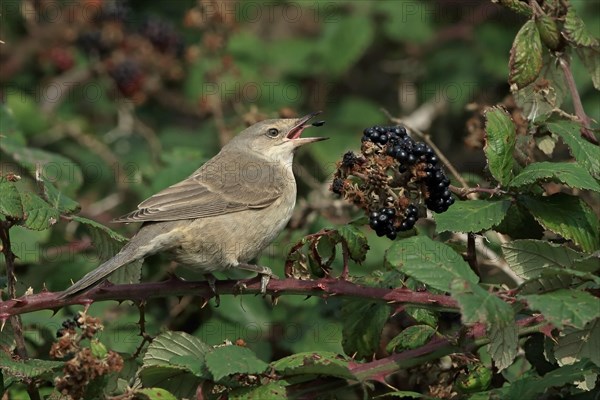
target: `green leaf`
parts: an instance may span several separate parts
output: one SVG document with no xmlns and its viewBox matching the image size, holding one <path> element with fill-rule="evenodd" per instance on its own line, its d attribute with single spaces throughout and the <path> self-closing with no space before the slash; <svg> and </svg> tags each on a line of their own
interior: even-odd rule
<svg viewBox="0 0 600 400">
<path fill-rule="evenodd" d="M 595 89 L 600 91 L 600 49 L 596 48 L 577 48 L 576 52 L 579 57 L 590 75 Z"/>
<path fill-rule="evenodd" d="M 205 354 L 206 366 L 213 376 L 215 382 L 219 381 L 224 377 L 235 374 L 259 374 L 267 370 L 268 364 L 261 360 L 249 349 L 245 347 L 231 345 L 227 346 L 216 347 L 212 352 Z"/>
<path fill-rule="evenodd" d="M 535 17 L 535 22 L 541 38 L 543 42 L 548 48 L 552 50 L 556 50 L 560 43 L 560 33 L 557 25 L 554 19 L 546 14 L 542 14 Z"/>
<path fill-rule="evenodd" d="M 261 383 L 259 387 L 252 387 L 238 388 L 228 393 L 228 400 L 261 400 L 265 399 L 270 400 L 285 400 L 289 399 L 286 386 L 288 386 L 287 382 L 279 380 L 264 384 Z"/>
<path fill-rule="evenodd" d="M 449 291 L 453 280 L 477 283 L 479 279 L 460 255 L 449 246 L 432 240 L 424 236 L 417 236 L 395 242 L 386 252 L 386 259 L 389 264 L 400 271 L 434 288 L 445 292 Z"/>
<path fill-rule="evenodd" d="M 23 207 L 20 194 L 16 187 L 12 182 L 8 181 L 4 177 L 0 176 L 0 214 L 16 218 L 23 218 Z"/>
<path fill-rule="evenodd" d="M 11 376 L 15 376 L 21 379 L 24 378 L 35 378 L 40 376 L 57 370 L 63 367 L 64 363 L 65 362 L 43 360 L 39 359 L 30 359 L 23 361 L 15 361 L 4 351 L 0 351 L 0 370 L 6 374 Z"/>
<path fill-rule="evenodd" d="M 552 231 L 568 239 L 572 240 L 585 251 L 592 252 L 600 248 L 600 229 L 598 219 L 586 203 L 580 198 L 561 193 L 546 197 L 534 197 L 524 196 L 521 200 L 526 206 L 538 222 L 547 229 Z"/>
<path fill-rule="evenodd" d="M 528 4 L 523 2 L 519 0 L 499 0 L 499 3 L 504 6 L 517 13 L 527 17 L 530 17 L 534 14 Z"/>
<path fill-rule="evenodd" d="M 507 387 L 500 398 L 507 399 L 532 400 L 536 400 L 541 398 L 541 394 L 545 393 L 550 387 L 560 387 L 580 380 L 593 369 L 593 364 L 587 361 L 556 369 L 547 373 L 542 377 L 534 375 L 529 375 L 517 380 Z"/>
<path fill-rule="evenodd" d="M 408 399 L 406 398 L 434 400 L 436 398 L 428 396 L 416 392 L 408 391 L 396 391 L 394 392 L 386 393 L 381 395 L 375 396 L 374 399 L 385 399 L 389 397 L 394 398 L 401 398 Z"/>
<path fill-rule="evenodd" d="M 369 251 L 369 246 L 365 234 L 354 225 L 348 224 L 338 228 L 338 232 L 342 238 L 347 244 L 350 258 L 356 262 L 361 263 L 365 260 L 368 249 Z"/>
<path fill-rule="evenodd" d="M 510 236 L 514 239 L 537 238 L 542 238 L 544 230 L 533 217 L 529 211 L 519 204 L 512 204 L 508 211 L 503 221 L 494 228 L 498 232 L 506 234 Z"/>
<path fill-rule="evenodd" d="M 47 229 L 56 223 L 60 216 L 59 211 L 51 206 L 42 199 L 33 193 L 29 192 L 23 193 L 23 206 L 25 219 L 23 225 L 28 228 L 34 230 L 43 230 Z"/>
<path fill-rule="evenodd" d="M 95 221 L 79 216 L 73 216 L 71 220 L 81 223 L 89 232 L 92 238 L 92 242 L 94 245 L 101 261 L 105 261 L 118 253 L 123 243 L 127 241 L 127 239 L 111 229 Z"/>
<path fill-rule="evenodd" d="M 342 307 L 342 333 L 343 337 L 342 344 L 345 353 L 359 359 L 372 357 L 379 348 L 382 330 L 390 314 L 390 308 L 386 304 L 378 302 L 367 302 L 363 299 L 344 299 Z"/>
<path fill-rule="evenodd" d="M 574 188 L 590 190 L 600 192 L 600 185 L 588 172 L 584 167 L 574 163 L 569 163 L 537 162 L 527 166 L 510 182 L 510 186 L 517 187 L 528 185 L 538 181 L 545 180 L 557 181 Z"/>
<path fill-rule="evenodd" d="M 372 41 L 374 34 L 374 30 L 373 21 L 365 16 L 344 16 L 334 23 L 324 24 L 324 33 L 321 39 L 317 43 L 319 58 L 323 64 L 323 72 L 331 76 L 337 76 L 347 71 L 364 53 Z M 348 32 L 360 32 L 360 35 L 348 35 Z"/>
<path fill-rule="evenodd" d="M 53 207 L 63 214 L 68 214 L 78 212 L 81 208 L 78 202 L 73 200 L 58 190 L 53 184 L 48 182 L 41 177 L 41 182 L 40 182 L 43 187 L 43 196 L 46 201 Z"/>
<path fill-rule="evenodd" d="M 9 137 L 16 143 L 23 146 L 27 143 L 23 135 L 16 122 L 13 110 L 2 103 L 0 106 L 0 140 L 4 140 L 4 138 Z M 8 170 L 10 171 L 5 172 L 17 172 Z"/>
<path fill-rule="evenodd" d="M 284 376 L 307 375 L 305 374 L 331 376 L 346 379 L 356 379 L 350 371 L 348 367 L 348 361 L 341 359 L 339 355 L 331 352 L 319 351 L 321 352 L 307 352 L 294 354 L 271 363 L 271 367 L 277 372 Z"/>
<path fill-rule="evenodd" d="M 577 14 L 574 8 L 570 7 L 566 15 L 563 30 L 565 38 L 572 44 L 577 47 L 598 47 L 600 42 L 589 32 L 583 21 Z"/>
<path fill-rule="evenodd" d="M 544 273 L 552 274 L 567 273 L 571 271 L 587 273 L 593 273 L 600 268 L 600 263 L 597 257 L 583 254 L 562 245 L 550 243 L 551 242 L 536 240 L 517 240 L 502 245 L 502 249 L 504 254 L 505 259 L 511 269 L 520 277 L 526 280 L 534 279 L 542 277 Z"/>
<path fill-rule="evenodd" d="M 189 372 L 187 368 L 172 362 L 171 358 L 181 362 L 181 356 L 193 356 L 199 364 L 203 364 L 206 354 L 212 351 L 212 347 L 208 346 L 199 339 L 184 332 L 168 331 L 156 337 L 148 347 L 143 359 L 143 364 L 138 373 L 145 387 L 156 386 L 167 390 L 179 398 L 188 397 L 195 397 L 197 386 L 201 384 L 203 380 Z"/>
<path fill-rule="evenodd" d="M 592 320 L 600 317 L 600 300 L 587 292 L 579 290 L 572 290 L 563 289 L 552 292 L 543 294 L 523 296 L 527 301 L 531 309 L 541 312 L 548 321 L 561 330 L 566 325 L 572 326 L 576 328 L 583 329 L 586 324 Z"/>
<path fill-rule="evenodd" d="M 480 232 L 491 228 L 501 223 L 505 216 L 511 204 L 509 200 L 497 199 L 499 200 L 475 200 L 461 201 L 457 202 L 444 213 L 434 215 L 438 232 L 450 231 L 467 232 Z"/>
<path fill-rule="evenodd" d="M 559 332 L 559 336 L 556 340 L 556 344 L 554 348 L 554 356 L 560 365 L 569 365 L 584 359 L 590 359 L 595 365 L 600 367 L 600 317 L 586 324 L 583 329 L 579 329 L 570 327 L 566 327 L 563 331 Z"/>
<path fill-rule="evenodd" d="M 492 293 L 471 282 L 461 281 L 453 281 L 451 295 L 459 302 L 463 324 L 473 324 L 479 322 L 485 323 L 490 341 L 488 350 L 498 369 L 502 370 L 510 366 L 517 354 L 518 346 L 518 331 L 514 319 L 514 312 L 510 306 Z"/>
<path fill-rule="evenodd" d="M 534 21 L 529 19 L 522 27 L 517 34 L 510 52 L 509 67 L 509 83 L 515 85 L 520 89 L 535 81 L 541 71 L 542 65 L 542 47 L 540 35 Z"/>
<path fill-rule="evenodd" d="M 561 121 L 557 122 L 549 122 L 546 127 L 553 133 L 561 137 L 570 150 L 571 155 L 576 159 L 578 163 L 585 167 L 595 179 L 600 179 L 600 147 L 593 144 L 582 138 L 580 133 L 581 125 L 571 121 Z"/>
<path fill-rule="evenodd" d="M 135 390 L 136 399 L 140 394 L 144 399 L 151 400 L 178 400 L 173 394 L 166 390 L 161 388 L 146 388 L 142 389 Z"/>
<path fill-rule="evenodd" d="M 436 330 L 427 325 L 414 325 L 405 329 L 388 343 L 385 350 L 389 353 L 396 352 L 407 349 L 414 349 L 425 345 L 436 332 Z"/>
<path fill-rule="evenodd" d="M 513 157 L 516 141 L 516 132 L 514 124 L 511 118 L 506 111 L 500 108 L 494 107 L 485 111 L 486 125 L 486 143 L 484 149 L 487 158 L 489 170 L 495 179 L 502 185 L 507 185 L 512 178 L 514 161 Z"/>
<path fill-rule="evenodd" d="M 27 148 L 18 143 L 11 138 L 3 138 L 0 141 L 0 149 L 6 153 L 18 164 L 27 170 L 32 177 L 36 177 L 36 170 L 39 169 L 42 178 L 47 181 L 55 182 L 64 190 L 70 193 L 74 193 L 79 188 L 83 182 L 83 177 L 80 167 L 73 161 L 61 155 L 34 148 Z"/>
</svg>

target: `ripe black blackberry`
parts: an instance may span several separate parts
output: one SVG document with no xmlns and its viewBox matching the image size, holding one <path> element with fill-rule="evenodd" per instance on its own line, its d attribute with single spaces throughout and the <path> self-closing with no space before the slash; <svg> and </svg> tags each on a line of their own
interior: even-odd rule
<svg viewBox="0 0 600 400">
<path fill-rule="evenodd" d="M 100 57 L 104 57 L 110 53 L 110 46 L 105 43 L 102 38 L 102 34 L 100 30 L 94 30 L 92 31 L 82 32 L 78 37 L 77 41 L 77 45 L 85 54 L 89 56 Z"/>
<path fill-rule="evenodd" d="M 178 57 L 182 57 L 184 50 L 184 42 L 183 38 L 170 22 L 155 16 L 150 16 L 143 21 L 140 27 L 140 33 L 148 39 L 156 49 L 163 53 L 170 53 L 174 54 Z"/>
<path fill-rule="evenodd" d="M 118 64 L 113 68 L 111 69 L 110 73 L 121 93 L 127 97 L 131 97 L 142 89 L 144 79 L 144 75 L 142 70 L 138 63 L 130 59 L 126 59 L 126 60 Z"/>
<path fill-rule="evenodd" d="M 342 159 L 342 166 L 348 168 L 352 168 L 358 161 L 356 154 L 351 151 L 347 151 L 344 155 Z"/>
</svg>

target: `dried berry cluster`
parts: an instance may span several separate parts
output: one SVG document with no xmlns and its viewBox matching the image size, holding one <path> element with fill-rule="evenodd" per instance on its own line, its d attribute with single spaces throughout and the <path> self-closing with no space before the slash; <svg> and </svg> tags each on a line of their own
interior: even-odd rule
<svg viewBox="0 0 600 400">
<path fill-rule="evenodd" d="M 90 381 L 107 374 L 120 371 L 123 366 L 123 359 L 119 354 L 111 350 L 107 350 L 94 336 L 104 328 L 98 319 L 91 317 L 83 312 L 71 319 L 64 321 L 61 328 L 57 332 L 58 341 L 53 344 L 50 350 L 50 355 L 55 358 L 62 358 L 73 355 L 71 359 L 66 362 L 63 368 L 63 374 L 55 379 L 56 389 L 63 395 L 67 395 L 74 399 L 80 399 L 84 398 L 86 390 Z M 81 345 L 84 339 L 90 339 L 89 347 Z"/>
<path fill-rule="evenodd" d="M 393 240 L 399 231 L 406 231 L 413 228 L 419 216 L 418 204 L 422 203 L 431 210 L 437 213 L 445 212 L 455 201 L 449 190 L 450 181 L 446 176 L 433 149 L 424 143 L 414 141 L 407 133 L 405 128 L 398 126 L 390 127 L 374 126 L 364 130 L 360 156 L 348 151 L 339 163 L 330 189 L 365 210 L 369 217 L 369 223 L 379 236 L 386 236 Z"/>
</svg>

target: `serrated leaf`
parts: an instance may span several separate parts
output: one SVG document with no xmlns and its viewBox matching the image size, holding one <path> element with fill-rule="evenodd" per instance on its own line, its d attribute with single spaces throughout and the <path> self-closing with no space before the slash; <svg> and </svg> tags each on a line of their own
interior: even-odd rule
<svg viewBox="0 0 600 400">
<path fill-rule="evenodd" d="M 588 30 L 584 22 L 577 14 L 574 7 L 569 7 L 568 11 L 565 17 L 565 21 L 563 27 L 564 36 L 570 43 L 577 47 L 595 47 L 599 46 L 599 42 Z"/>
<path fill-rule="evenodd" d="M 23 226 L 33 230 L 43 230 L 47 229 L 56 223 L 60 216 L 59 211 L 51 206 L 38 196 L 30 192 L 23 193 L 22 199 L 24 214 L 24 219 Z"/>
<path fill-rule="evenodd" d="M 127 239 L 118 233 L 107 227 L 95 221 L 79 216 L 72 216 L 72 220 L 81 223 L 88 231 L 92 238 L 92 242 L 96 250 L 101 261 L 107 260 L 118 253 L 123 243 L 127 241 Z"/>
<path fill-rule="evenodd" d="M 593 273 L 600 268 L 600 260 L 596 257 L 577 252 L 567 247 L 545 241 L 535 240 L 517 240 L 502 245 L 504 256 L 506 261 L 515 274 L 526 280 L 534 279 L 542 277 L 544 273 L 552 274 L 567 273 L 574 271 L 588 273 Z"/>
<path fill-rule="evenodd" d="M 477 283 L 479 279 L 460 255 L 449 246 L 432 240 L 424 236 L 417 236 L 395 242 L 386 252 L 385 258 L 390 265 L 402 272 L 434 288 L 445 292 L 449 291 L 453 280 L 465 281 L 473 283 Z"/>
<path fill-rule="evenodd" d="M 557 24 L 553 18 L 545 14 L 542 14 L 535 17 L 535 22 L 541 38 L 543 42 L 549 49 L 554 50 L 558 48 L 560 41 L 560 33 Z"/>
<path fill-rule="evenodd" d="M 423 399 L 432 400 L 436 398 L 428 396 L 416 392 L 408 391 L 394 391 L 396 392 L 392 392 L 386 393 L 382 395 L 375 396 L 374 399 L 385 399 L 389 397 L 396 398 L 401 398 L 408 399 L 406 398 Z"/>
<path fill-rule="evenodd" d="M 595 365 L 600 367 L 600 319 L 595 319 L 587 324 L 583 329 L 579 329 L 567 327 L 559 333 L 556 344 L 554 348 L 554 356 L 560 365 L 569 365 L 577 362 L 583 359 L 590 359 Z"/>
<path fill-rule="evenodd" d="M 547 180 L 560 182 L 574 188 L 590 190 L 600 192 L 600 184 L 589 174 L 587 170 L 578 164 L 572 163 L 537 162 L 527 166 L 510 182 L 510 186 L 517 187 L 528 185 L 538 181 L 543 181 Z"/>
<path fill-rule="evenodd" d="M 279 380 L 263 384 L 257 387 L 243 388 L 235 389 L 228 393 L 228 400 L 261 400 L 265 399 L 272 400 L 285 400 L 289 399 L 287 388 L 288 384 L 284 381 Z"/>
<path fill-rule="evenodd" d="M 0 351 L 0 370 L 7 375 L 14 376 L 20 378 L 35 378 L 48 373 L 55 371 L 64 366 L 64 362 L 43 360 L 39 359 L 30 359 L 23 361 L 14 361 L 5 351 Z"/>
<path fill-rule="evenodd" d="M 350 258 L 356 262 L 361 263 L 365 260 L 367 252 L 369 249 L 368 241 L 364 233 L 355 226 L 350 224 L 349 225 L 345 225 L 338 228 L 338 232 L 342 238 L 347 244 Z"/>
<path fill-rule="evenodd" d="M 387 344 L 386 349 L 387 353 L 398 352 L 407 349 L 414 349 L 425 345 L 436 332 L 436 330 L 427 325 L 414 325 L 404 329 L 401 333 L 396 336 Z"/>
<path fill-rule="evenodd" d="M 390 307 L 379 302 L 367 302 L 363 299 L 344 299 L 342 307 L 342 345 L 345 353 L 359 359 L 372 357 L 379 348 L 382 330 L 390 314 Z"/>
<path fill-rule="evenodd" d="M 571 289 L 563 289 L 552 292 L 536 295 L 523 296 L 527 301 L 531 309 L 538 311 L 543 314 L 545 318 L 555 326 L 560 329 L 567 325 L 577 328 L 583 329 L 586 324 L 592 320 L 600 317 L 600 299 L 599 299 L 584 291 Z"/>
<path fill-rule="evenodd" d="M 137 389 L 134 393 L 137 399 L 141 395 L 143 399 L 152 400 L 177 400 L 177 398 L 171 393 L 164 389 L 160 388 L 146 388 L 142 389 Z"/>
<path fill-rule="evenodd" d="M 528 238 L 537 239 L 543 236 L 544 229 L 524 207 L 517 204 L 512 204 L 502 222 L 493 228 L 498 232 L 506 234 L 510 236 L 514 239 L 523 239 Z"/>
<path fill-rule="evenodd" d="M 430 310 L 419 307 L 406 306 L 404 311 L 416 321 L 422 324 L 425 324 L 433 328 L 437 328 L 438 324 L 438 319 L 436 313 Z"/>
<path fill-rule="evenodd" d="M 509 83 L 514 84 L 520 89 L 528 85 L 536 80 L 542 68 L 542 47 L 540 35 L 535 23 L 533 20 L 528 20 L 517 33 L 510 52 L 509 67 Z"/>
<path fill-rule="evenodd" d="M 457 202 L 444 213 L 433 215 L 436 222 L 436 230 L 439 232 L 449 231 L 468 232 L 479 232 L 490 229 L 502 222 L 511 204 L 509 200 L 500 200 L 475 200 L 461 201 Z"/>
<path fill-rule="evenodd" d="M 271 367 L 277 372 L 284 376 L 307 375 L 320 375 L 331 376 L 346 379 L 356 379 L 350 371 L 348 367 L 348 361 L 341 359 L 339 355 L 331 352 L 319 351 L 321 352 L 307 352 L 294 354 L 271 363 Z"/>
<path fill-rule="evenodd" d="M 4 177 L 0 177 L 0 214 L 1 214 L 15 218 L 23 218 L 23 209 L 21 197 L 20 193 L 12 182 L 8 181 Z"/>
<path fill-rule="evenodd" d="M 593 367 L 591 363 L 586 361 L 577 364 L 564 367 L 548 372 L 542 377 L 535 375 L 527 375 L 511 383 L 506 389 L 502 391 L 503 395 L 499 398 L 508 399 L 531 400 L 540 399 L 541 395 L 547 391 L 550 387 L 560 387 L 568 384 L 572 384 L 576 381 L 582 379 L 585 374 L 590 372 Z"/>
<path fill-rule="evenodd" d="M 268 364 L 261 360 L 248 348 L 239 346 L 232 345 L 230 346 L 223 346 L 214 348 L 212 352 L 206 354 L 205 357 L 206 366 L 213 376 L 215 383 L 227 376 L 237 374 L 259 374 L 267 370 Z"/>
<path fill-rule="evenodd" d="M 571 121 L 560 121 L 558 122 L 549 122 L 546 127 L 553 133 L 561 137 L 570 150 L 571 155 L 577 160 L 577 162 L 587 168 L 587 169 L 594 178 L 600 179 L 600 147 L 593 144 L 582 138 L 580 133 L 581 125 Z"/>
<path fill-rule="evenodd" d="M 143 364 L 138 373 L 145 387 L 156 386 L 167 390 L 179 398 L 195 396 L 197 387 L 204 380 L 191 374 L 186 367 L 172 363 L 171 359 L 181 356 L 190 356 L 195 357 L 198 363 L 203 363 L 205 355 L 213 349 L 199 339 L 184 332 L 168 331 L 155 338 L 149 346 L 143 358 Z"/>
<path fill-rule="evenodd" d="M 592 252 L 600 248 L 600 240 L 599 223 L 598 219 L 586 203 L 580 198 L 561 193 L 546 197 L 536 197 L 524 196 L 521 200 L 539 223 L 547 229 L 564 237 L 573 241 L 585 251 Z"/>
<path fill-rule="evenodd" d="M 80 167 L 73 161 L 61 155 L 52 153 L 39 149 L 25 147 L 15 141 L 11 138 L 3 138 L 0 142 L 0 149 L 6 153 L 18 164 L 28 171 L 32 177 L 36 177 L 36 170 L 39 168 L 42 178 L 47 181 L 56 182 L 61 186 L 61 190 L 65 190 L 72 193 L 80 187 L 83 182 L 83 176 Z"/>
<path fill-rule="evenodd" d="M 600 91 L 600 49 L 596 48 L 577 48 L 576 52 L 579 57 L 590 75 L 595 89 Z"/>
<path fill-rule="evenodd" d="M 66 214 L 74 213 L 80 210 L 80 206 L 79 203 L 73 200 L 57 189 L 53 184 L 46 181 L 42 179 L 41 183 L 43 186 L 43 195 L 45 199 L 50 205 L 56 209 L 61 213 Z"/>
<path fill-rule="evenodd" d="M 461 316 L 464 324 L 473 324 L 479 322 L 485 323 L 490 341 L 488 350 L 498 369 L 502 370 L 511 365 L 517 354 L 518 346 L 518 331 L 514 319 L 514 312 L 510 306 L 492 293 L 485 290 L 479 286 L 470 282 L 456 280 L 452 283 L 451 294 L 458 302 L 461 309 Z"/>
<path fill-rule="evenodd" d="M 513 157 L 516 141 L 516 132 L 514 124 L 511 118 L 505 110 L 498 108 L 491 108 L 485 111 L 486 125 L 486 142 L 484 148 L 490 172 L 501 185 L 507 185 L 512 178 L 514 161 Z"/>
</svg>

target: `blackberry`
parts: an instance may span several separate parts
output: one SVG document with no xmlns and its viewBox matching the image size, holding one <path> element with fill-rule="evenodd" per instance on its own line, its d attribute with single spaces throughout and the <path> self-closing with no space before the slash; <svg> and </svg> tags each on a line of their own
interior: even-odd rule
<svg viewBox="0 0 600 400">
<path fill-rule="evenodd" d="M 382 208 L 377 211 L 374 211 L 370 213 L 369 223 L 371 227 L 376 233 L 379 237 L 386 236 L 392 240 L 396 238 L 397 233 L 396 229 L 394 225 L 395 221 L 396 211 L 394 208 Z"/>
<path fill-rule="evenodd" d="M 126 96 L 131 97 L 142 89 L 144 79 L 144 75 L 139 65 L 135 61 L 128 59 L 115 66 L 110 72 L 110 73 L 121 93 Z"/>
<path fill-rule="evenodd" d="M 179 57 L 183 55 L 184 43 L 182 36 L 177 31 L 169 22 L 157 17 L 152 16 L 145 19 L 140 26 L 140 33 L 148 39 L 156 49 L 163 53 L 173 53 Z"/>
<path fill-rule="evenodd" d="M 351 151 L 349 151 L 344 154 L 342 161 L 342 166 L 347 168 L 351 168 L 357 163 L 358 159 L 356 155 Z"/>
<path fill-rule="evenodd" d="M 118 0 L 113 2 L 107 3 L 104 4 L 100 12 L 96 15 L 95 20 L 98 22 L 125 22 L 129 17 L 131 13 L 131 9 L 127 3 L 127 1 L 122 0 L 120 1 Z"/>
<path fill-rule="evenodd" d="M 332 192 L 336 194 L 341 195 L 343 190 L 344 184 L 344 180 L 340 178 L 335 178 L 332 183 L 331 188 Z"/>
<path fill-rule="evenodd" d="M 102 38 L 102 33 L 98 30 L 83 32 L 79 35 L 77 41 L 77 45 L 85 54 L 89 56 L 104 57 L 110 53 L 110 46 L 105 43 Z"/>
</svg>

